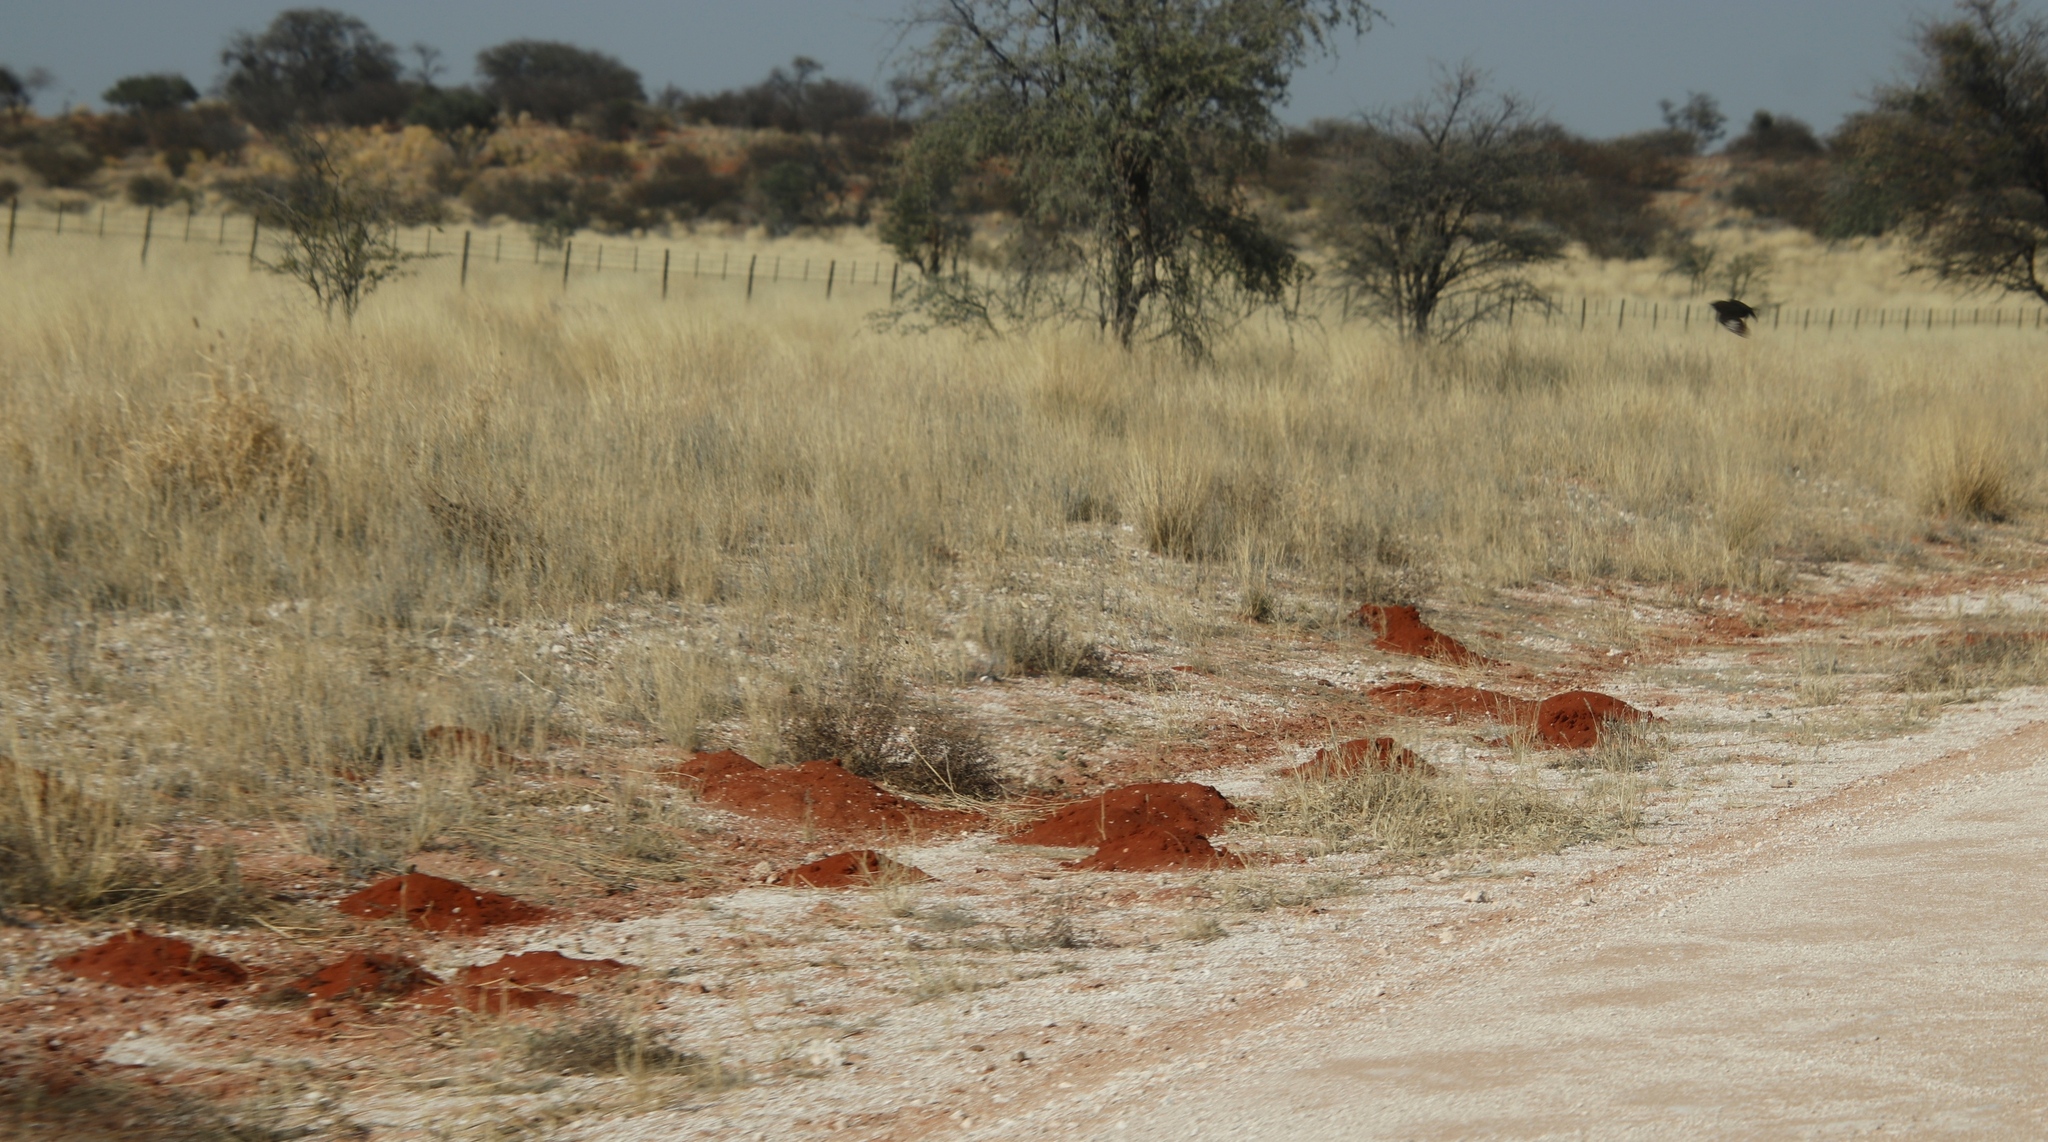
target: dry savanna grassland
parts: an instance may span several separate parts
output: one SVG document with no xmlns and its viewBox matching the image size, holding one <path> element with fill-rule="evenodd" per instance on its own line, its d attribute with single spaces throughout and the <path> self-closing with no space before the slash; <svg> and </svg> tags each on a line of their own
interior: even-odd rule
<svg viewBox="0 0 2048 1142">
<path fill-rule="evenodd" d="M 0 267 L 0 928 L 0 1121 L 61 1136 L 601 1137 L 930 1131 L 995 1120 L 1060 1059 L 1058 1003 L 1106 1004 L 1164 956 L 1196 963 L 1235 1004 L 1314 990 L 1284 951 L 1341 918 L 1384 980 L 1399 978 L 1409 938 L 1516 885 L 1568 895 L 1585 871 L 1880 763 L 1906 736 L 1965 732 L 1982 699 L 2043 680 L 2033 598 L 2048 431 L 2043 338 L 2032 326 L 1765 328 L 1747 340 L 1668 316 L 1693 299 L 1654 265 L 1567 264 L 1551 282 L 1561 295 L 1655 300 L 1661 324 L 1522 320 L 1451 347 L 1412 349 L 1366 323 L 1250 324 L 1198 366 L 1162 349 L 1124 354 L 1083 329 L 996 338 L 877 331 L 886 289 L 678 279 L 664 302 L 649 271 L 560 274 L 520 261 L 418 264 L 347 323 L 211 244 L 161 241 L 144 268 L 125 245 L 30 233 Z M 1155 874 L 1075 871 L 995 838 L 1056 804 L 1137 780 L 1213 783 L 1249 814 L 1222 833 L 1245 866 Z M 982 814 L 967 836 L 875 839 L 733 816 L 667 775 L 694 751 L 722 748 L 775 768 L 830 756 L 927 806 Z M 309 1005 L 293 978 L 353 950 L 405 955 L 442 975 L 500 952 L 542 948 L 620 959 L 636 974 L 560 1005 L 500 1016 L 379 1001 Z M 1405 680 L 1490 687 L 1530 699 L 1593 684 L 1658 715 L 1583 750 L 1545 750 L 1522 734 L 1374 704 L 1369 689 Z M 336 914 L 334 899 L 408 867 L 494 887 L 552 910 L 540 926 L 443 937 Z M 1899 273 L 1898 252 L 1756 233 L 1787 306 L 1955 306 Z M 52 959 L 133 927 L 229 955 L 250 974 L 238 988 L 127 989 L 64 974 Z M 864 843 L 933 874 L 839 895 L 760 886 L 775 871 Z M 1390 655 L 1351 616 L 1363 603 L 1411 604 L 1484 657 L 1461 663 Z M 1428 763 L 1319 778 L 1274 776 L 1321 744 L 1385 733 Z M 1146 997 L 1086 1016 L 1139 1054 L 1181 1015 Z"/>
</svg>

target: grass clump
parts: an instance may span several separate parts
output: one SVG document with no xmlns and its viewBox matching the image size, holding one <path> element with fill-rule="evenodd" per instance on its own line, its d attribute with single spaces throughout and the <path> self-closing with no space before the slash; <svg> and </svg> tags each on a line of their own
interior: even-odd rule
<svg viewBox="0 0 2048 1142">
<path fill-rule="evenodd" d="M 1958 701 L 1971 701 L 2010 687 L 2048 684 L 2048 631 L 1972 631 L 1928 640 L 1921 648 L 1915 661 L 1896 677 L 1894 687 L 1901 692 L 1946 694 Z"/>
<path fill-rule="evenodd" d="M 850 772 L 913 794 L 984 799 L 997 797 L 1003 790 L 992 747 L 985 733 L 966 715 L 946 705 L 913 696 L 903 682 L 871 664 L 857 664 L 841 687 L 830 690 L 805 690 L 794 693 L 781 744 L 785 756 L 798 762 L 828 758 L 840 759 Z"/>
<path fill-rule="evenodd" d="M 1109 672 L 1109 662 L 1098 644 L 1074 632 L 1064 614 L 1055 609 L 1014 605 L 983 614 L 980 640 L 994 659 L 992 674 L 999 678 L 1018 674 L 1063 677 L 1106 676 Z"/>
<path fill-rule="evenodd" d="M 1515 774 L 1471 775 L 1460 770 L 1433 776 L 1397 771 L 1368 770 L 1332 780 L 1289 779 L 1259 810 L 1260 826 L 1272 834 L 1310 837 L 1336 850 L 1378 849 L 1395 858 L 1414 859 L 1474 851 L 1523 853 L 1555 851 L 1577 843 L 1605 839 L 1633 829 L 1640 821 L 1643 784 L 1631 775 L 1597 776 L 1570 793 L 1549 788 L 1536 779 Z"/>
<path fill-rule="evenodd" d="M 610 1016 L 599 1016 L 532 1031 L 524 1044 L 524 1062 L 529 1069 L 569 1075 L 617 1076 L 690 1075 L 708 1083 L 717 1081 L 720 1069 L 701 1056 L 677 1050 L 657 1040 L 646 1028 L 629 1027 Z"/>
</svg>

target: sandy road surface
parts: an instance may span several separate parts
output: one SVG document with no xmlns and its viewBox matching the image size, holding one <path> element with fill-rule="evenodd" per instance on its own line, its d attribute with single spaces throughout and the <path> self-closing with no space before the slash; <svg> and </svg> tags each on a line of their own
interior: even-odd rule
<svg viewBox="0 0 2048 1142">
<path fill-rule="evenodd" d="M 1535 935 L 1433 990 L 1376 1000 L 1357 990 L 1281 1027 L 1243 1028 L 1211 1049 L 1208 1063 L 1153 1076 L 1128 1073 L 1041 1105 L 997 1130 L 1008 1137 L 1309 1138 L 2048 1137 L 2048 723 L 2034 723 L 1976 749 L 1837 794 L 1767 834 L 1729 839 L 1686 888 Z"/>
</svg>

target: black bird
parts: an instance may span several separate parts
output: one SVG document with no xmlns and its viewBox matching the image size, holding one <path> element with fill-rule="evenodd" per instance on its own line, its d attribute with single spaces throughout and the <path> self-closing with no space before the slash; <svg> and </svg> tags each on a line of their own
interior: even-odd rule
<svg viewBox="0 0 2048 1142">
<path fill-rule="evenodd" d="M 1757 312 L 1750 306 L 1740 300 L 1728 299 L 1712 302 L 1711 306 L 1716 313 L 1719 324 L 1725 329 L 1739 336 L 1747 336 L 1748 330 L 1747 321 L 1757 317 Z"/>
</svg>

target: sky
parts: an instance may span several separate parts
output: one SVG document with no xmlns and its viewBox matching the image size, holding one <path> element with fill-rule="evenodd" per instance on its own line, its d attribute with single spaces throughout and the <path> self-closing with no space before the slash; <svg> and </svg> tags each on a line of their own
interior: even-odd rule
<svg viewBox="0 0 2048 1142">
<path fill-rule="evenodd" d="M 1701 91 L 1717 97 L 1736 131 L 1759 108 L 1796 116 L 1825 132 L 1858 107 L 1873 87 L 1905 75 L 1913 22 L 1953 10 L 1943 0 L 1380 0 L 1386 21 L 1300 72 L 1283 118 L 1295 124 L 1379 109 L 1423 95 L 1438 69 L 1469 61 L 1573 131 L 1603 138 L 1659 125 L 1658 101 Z M 798 54 L 819 59 L 831 75 L 880 86 L 890 74 L 906 0 L 327 0 L 399 46 L 427 43 L 443 52 L 445 84 L 468 80 L 477 50 L 514 38 L 560 39 L 616 55 L 640 72 L 650 95 L 670 83 L 693 92 L 751 84 Z M 218 77 L 220 46 L 232 32 L 263 27 L 282 5 L 274 0 L 0 0 L 0 63 L 21 72 L 41 66 L 57 78 L 37 103 L 43 111 L 97 101 L 99 93 L 125 74 L 182 71 L 204 90 Z M 2026 0 L 2039 12 L 2048 0 Z"/>
</svg>

